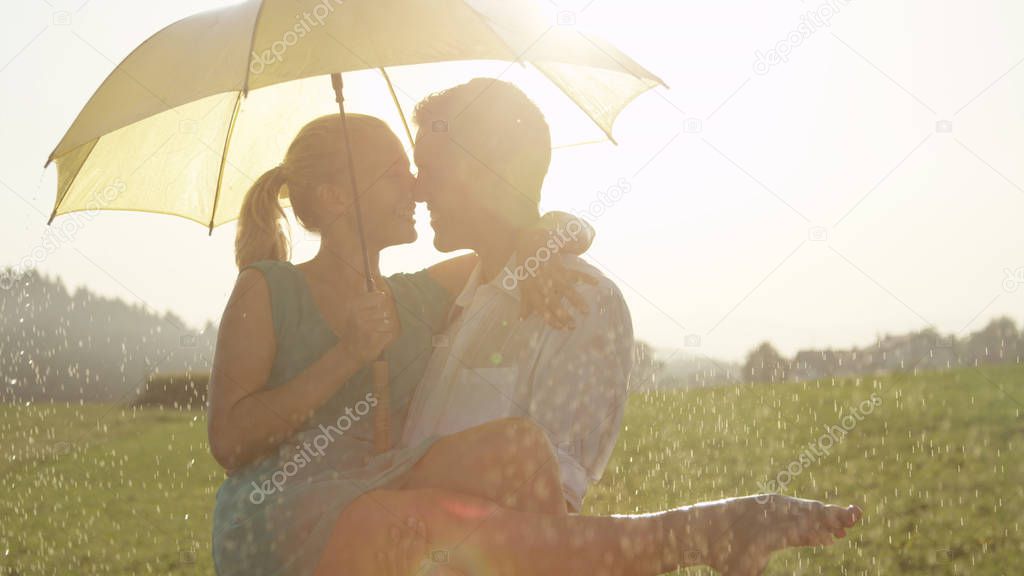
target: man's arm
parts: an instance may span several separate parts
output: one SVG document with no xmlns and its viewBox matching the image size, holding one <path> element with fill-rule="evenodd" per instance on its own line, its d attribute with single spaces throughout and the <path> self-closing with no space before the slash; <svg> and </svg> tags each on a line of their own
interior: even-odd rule
<svg viewBox="0 0 1024 576">
<path fill-rule="evenodd" d="M 565 497 L 574 511 L 578 511 L 587 488 L 601 477 L 613 450 L 621 427 L 627 394 L 628 379 L 633 359 L 633 331 L 629 311 L 617 287 L 603 277 L 596 286 L 585 288 L 589 312 L 577 315 L 577 328 L 569 333 L 546 329 L 532 380 L 529 401 L 530 415 L 548 434 L 555 447 L 561 470 Z"/>
</svg>

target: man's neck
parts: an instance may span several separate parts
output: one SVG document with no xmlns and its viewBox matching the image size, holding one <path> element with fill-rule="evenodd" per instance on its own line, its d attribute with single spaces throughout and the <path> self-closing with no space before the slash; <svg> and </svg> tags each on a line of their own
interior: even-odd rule
<svg viewBox="0 0 1024 576">
<path fill-rule="evenodd" d="M 480 260 L 481 272 L 481 283 L 487 283 L 494 279 L 501 271 L 515 251 L 520 230 L 511 228 L 493 230 L 473 248 Z"/>
<path fill-rule="evenodd" d="M 536 224 L 540 217 L 535 206 L 531 209 L 527 209 L 521 206 L 516 206 L 500 214 L 490 215 L 486 222 L 480 222 L 475 230 L 479 238 L 472 248 L 477 254 L 480 260 L 481 268 L 481 283 L 487 283 L 494 279 L 501 271 L 517 248 L 523 230 Z"/>
</svg>

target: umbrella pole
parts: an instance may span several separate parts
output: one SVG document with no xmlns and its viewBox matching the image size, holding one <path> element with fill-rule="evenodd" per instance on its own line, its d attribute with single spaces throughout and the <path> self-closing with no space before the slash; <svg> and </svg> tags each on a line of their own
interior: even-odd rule
<svg viewBox="0 0 1024 576">
<path fill-rule="evenodd" d="M 343 84 L 341 73 L 332 73 L 331 78 L 340 116 L 353 197 L 353 204 L 361 247 L 367 292 L 376 290 L 374 279 L 371 273 L 365 234 L 362 219 L 359 194 L 352 151 L 350 144 L 346 115 L 344 107 Z M 390 449 L 390 399 L 388 365 L 383 354 L 373 363 L 371 372 L 373 392 L 377 400 L 377 404 L 374 415 L 374 446 L 377 453 L 381 453 Z"/>
</svg>

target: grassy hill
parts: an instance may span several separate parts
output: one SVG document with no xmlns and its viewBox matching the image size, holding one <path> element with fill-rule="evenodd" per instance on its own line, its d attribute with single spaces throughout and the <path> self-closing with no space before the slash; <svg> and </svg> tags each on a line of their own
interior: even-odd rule
<svg viewBox="0 0 1024 576">
<path fill-rule="evenodd" d="M 603 481 L 589 493 L 586 513 L 626 513 L 648 511 L 719 497 L 758 492 L 767 480 L 784 481 L 784 493 L 861 505 L 866 514 L 863 526 L 831 549 L 779 554 L 769 567 L 769 574 L 1024 574 L 1024 449 L 1024 366 L 1003 366 L 865 379 L 687 390 L 633 395 L 628 406 L 625 427 Z M 142 409 L 127 410 L 105 405 L 1 405 L 0 418 L 0 576 L 36 574 L 212 574 L 209 540 L 213 497 L 223 475 L 207 453 L 203 413 Z M 851 414 L 874 394 L 877 401 L 869 413 Z M 822 441 L 828 427 L 844 427 L 831 442 Z"/>
</svg>

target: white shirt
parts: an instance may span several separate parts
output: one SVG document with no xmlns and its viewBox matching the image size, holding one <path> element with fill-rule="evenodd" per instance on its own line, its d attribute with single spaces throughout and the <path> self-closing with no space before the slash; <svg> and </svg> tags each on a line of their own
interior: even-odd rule
<svg viewBox="0 0 1024 576">
<path fill-rule="evenodd" d="M 575 286 L 589 307 L 588 314 L 574 313 L 576 327 L 573 331 L 552 329 L 536 314 L 525 320 L 519 319 L 520 305 L 513 258 L 500 275 L 487 284 L 480 284 L 481 267 L 477 266 L 453 307 L 452 320 L 445 333 L 436 337 L 432 357 L 411 402 L 402 439 L 403 445 L 412 445 L 433 435 L 448 435 L 494 420 L 512 416 L 532 418 L 547 434 L 557 452 L 566 500 L 578 512 L 589 484 L 599 480 L 613 450 L 622 421 L 633 354 L 633 334 L 630 314 L 618 288 L 595 268 L 578 257 L 561 254 L 563 265 L 586 273 L 598 279 L 597 285 L 581 284 Z"/>
</svg>

